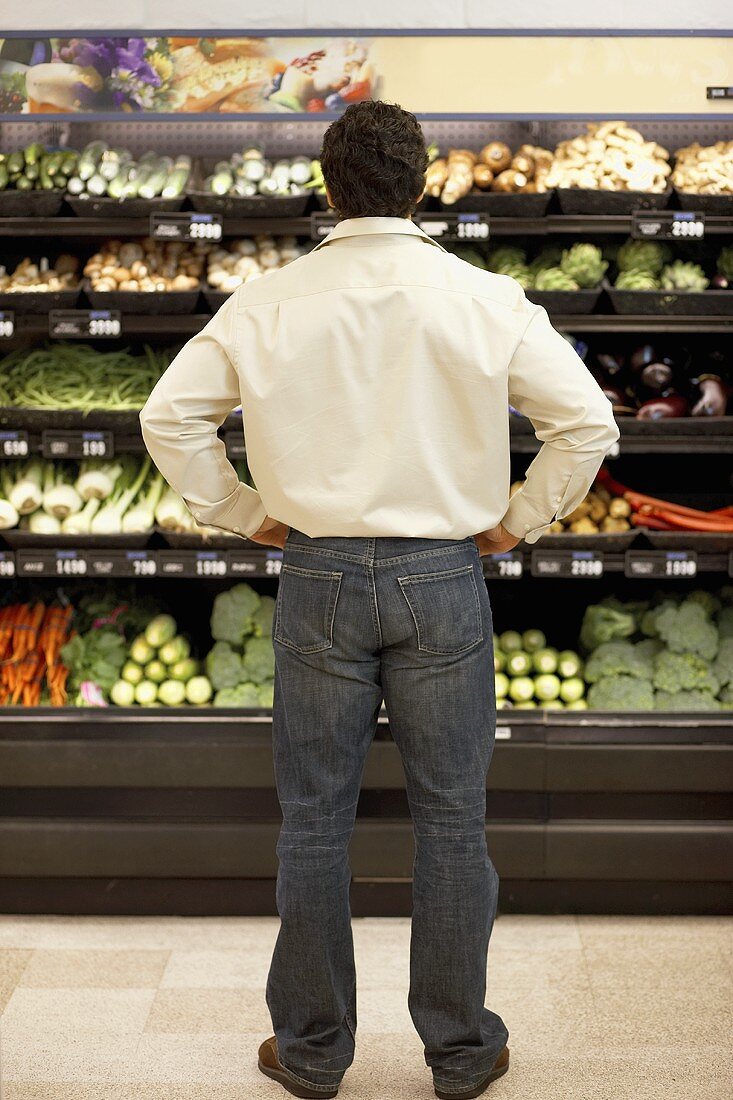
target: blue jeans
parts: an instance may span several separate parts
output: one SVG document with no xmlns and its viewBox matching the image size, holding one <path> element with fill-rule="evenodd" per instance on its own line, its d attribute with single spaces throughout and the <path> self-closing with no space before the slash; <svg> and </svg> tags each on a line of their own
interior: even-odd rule
<svg viewBox="0 0 733 1100">
<path fill-rule="evenodd" d="M 383 699 L 392 735 L 402 756 L 415 839 L 409 1009 L 437 1085 L 446 1091 L 469 1088 L 488 1073 L 509 1038 L 503 1019 L 484 1006 L 488 947 L 497 904 L 499 878 L 487 852 L 485 832 L 486 776 L 493 750 L 496 718 L 491 613 L 479 552 L 472 538 L 453 540 L 388 537 L 310 537 L 292 528 L 285 544 L 273 629 L 276 662 L 273 725 L 275 775 L 283 819 L 278 845 L 277 905 L 281 923 L 268 977 L 266 994 L 282 1065 L 298 1084 L 335 1089 L 355 1057 L 356 982 L 349 900 L 350 873 L 347 850 L 353 828 L 363 769 Z"/>
</svg>

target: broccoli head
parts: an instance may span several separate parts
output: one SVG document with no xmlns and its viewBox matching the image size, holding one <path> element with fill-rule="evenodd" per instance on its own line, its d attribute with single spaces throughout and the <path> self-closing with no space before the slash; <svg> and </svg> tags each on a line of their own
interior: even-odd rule
<svg viewBox="0 0 733 1100">
<path fill-rule="evenodd" d="M 655 638 L 658 636 L 657 623 L 658 616 L 669 608 L 674 609 L 678 606 L 678 601 L 669 597 L 665 597 L 654 606 L 648 609 L 642 617 L 640 627 L 642 633 L 648 637 Z"/>
<path fill-rule="evenodd" d="M 711 621 L 708 614 L 699 602 L 685 599 L 678 607 L 667 607 L 658 616 L 656 620 L 658 635 L 674 653 L 693 653 L 711 662 L 715 657 L 718 649 L 719 639 L 717 628 Z"/>
<path fill-rule="evenodd" d="M 712 695 L 706 692 L 691 690 L 689 691 L 680 691 L 673 693 L 658 690 L 655 695 L 655 707 L 659 710 L 686 711 L 713 710 L 719 710 L 722 704 Z"/>
<path fill-rule="evenodd" d="M 243 678 L 243 672 L 242 659 L 227 642 L 218 641 L 206 657 L 206 673 L 216 691 L 235 687 Z"/>
<path fill-rule="evenodd" d="M 634 613 L 625 609 L 623 605 L 611 598 L 595 605 L 590 605 L 585 612 L 580 633 L 580 644 L 587 651 L 592 651 L 602 644 L 617 639 L 629 638 L 636 631 L 636 619 Z"/>
<path fill-rule="evenodd" d="M 241 583 L 228 590 L 217 595 L 214 601 L 211 619 L 211 632 L 215 641 L 225 641 L 236 647 L 241 646 L 245 638 L 254 631 L 253 618 L 260 604 L 260 596 L 249 584 Z"/>
<path fill-rule="evenodd" d="M 659 691 L 672 694 L 693 690 L 714 695 L 718 692 L 720 685 L 709 664 L 694 653 L 676 653 L 664 649 L 655 659 L 653 685 Z"/>
<path fill-rule="evenodd" d="M 652 662 L 651 667 L 653 671 L 653 662 L 657 655 L 665 649 L 664 645 L 658 639 L 649 637 L 635 644 L 635 651 L 644 662 Z"/>
<path fill-rule="evenodd" d="M 272 642 L 269 637 L 251 637 L 246 643 L 243 660 L 244 677 L 259 685 L 269 679 L 274 679 L 275 657 Z"/>
<path fill-rule="evenodd" d="M 633 710 L 646 711 L 654 709 L 654 695 L 650 681 L 627 675 L 617 675 L 602 678 L 590 688 L 587 699 L 589 709 L 618 711 Z"/>
<path fill-rule="evenodd" d="M 271 637 L 273 620 L 276 604 L 275 599 L 266 595 L 260 597 L 260 603 L 252 618 L 254 635 Z"/>
<path fill-rule="evenodd" d="M 693 591 L 687 595 L 685 599 L 694 603 L 699 603 L 711 619 L 715 614 L 720 611 L 722 605 L 720 600 L 717 596 L 710 592 L 698 589 Z"/>
<path fill-rule="evenodd" d="M 588 683 L 594 683 L 605 677 L 612 676 L 627 675 L 635 678 L 651 680 L 653 673 L 653 663 L 650 657 L 631 642 L 613 641 L 599 645 L 592 653 L 585 666 L 585 678 Z"/>
<path fill-rule="evenodd" d="M 268 680 L 259 685 L 258 694 L 260 705 L 264 707 L 272 708 L 274 699 L 274 680 Z"/>
<path fill-rule="evenodd" d="M 257 708 L 261 706 L 258 687 L 252 683 L 248 682 L 239 684 L 234 687 L 221 689 L 216 694 L 213 701 L 215 707 L 241 708 Z"/>
<path fill-rule="evenodd" d="M 724 607 L 717 617 L 717 623 L 720 639 L 733 638 L 733 607 Z"/>
<path fill-rule="evenodd" d="M 721 638 L 717 656 L 713 665 L 713 672 L 722 686 L 733 683 L 733 637 L 723 637 Z"/>
<path fill-rule="evenodd" d="M 719 696 L 719 701 L 722 707 L 728 709 L 733 708 L 733 682 L 723 688 Z"/>
</svg>

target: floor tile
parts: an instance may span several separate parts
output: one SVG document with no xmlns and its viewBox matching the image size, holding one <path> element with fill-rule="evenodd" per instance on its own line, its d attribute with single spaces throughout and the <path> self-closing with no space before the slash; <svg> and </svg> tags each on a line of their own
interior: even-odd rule
<svg viewBox="0 0 733 1100">
<path fill-rule="evenodd" d="M 89 988 L 114 989 L 157 988 L 163 974 L 169 955 L 169 951 L 93 949 L 44 949 L 36 949 L 19 982 L 20 987 L 45 988 Z"/>
</svg>

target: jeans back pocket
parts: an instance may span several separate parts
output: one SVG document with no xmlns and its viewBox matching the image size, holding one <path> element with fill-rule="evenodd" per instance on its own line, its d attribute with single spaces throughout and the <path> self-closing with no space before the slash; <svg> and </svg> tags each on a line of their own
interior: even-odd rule
<svg viewBox="0 0 733 1100">
<path fill-rule="evenodd" d="M 480 602 L 473 564 L 462 567 L 435 572 L 398 577 L 398 581 L 415 623 L 418 649 L 424 653 L 451 655 L 469 650 L 483 640 Z"/>
<path fill-rule="evenodd" d="M 273 635 L 276 641 L 301 653 L 313 653 L 330 648 L 333 644 L 333 628 L 335 613 L 343 572 L 304 568 L 283 562 L 280 574 Z"/>
</svg>

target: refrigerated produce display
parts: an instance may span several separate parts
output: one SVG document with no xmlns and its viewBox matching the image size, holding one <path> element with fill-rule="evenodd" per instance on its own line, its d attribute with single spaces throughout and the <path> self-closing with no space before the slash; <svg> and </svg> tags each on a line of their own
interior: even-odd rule
<svg viewBox="0 0 733 1100">
<path fill-rule="evenodd" d="M 0 125 L 0 768 L 16 851 L 0 869 L 0 901 L 26 909 L 55 904 L 54 882 L 74 883 L 76 905 L 91 911 L 271 911 L 275 801 L 267 738 L 274 689 L 271 632 L 282 552 L 198 524 L 145 456 L 137 414 L 173 356 L 235 289 L 303 256 L 333 226 L 317 158 L 325 122 L 285 111 L 264 121 L 165 123 L 131 113 L 125 122 L 21 115 Z M 733 696 L 733 123 L 723 117 L 685 124 L 666 119 L 585 121 L 580 106 L 577 120 L 425 120 L 431 147 L 426 196 L 415 216 L 425 230 L 469 263 L 515 278 L 573 344 L 614 405 L 622 435 L 587 498 L 535 544 L 483 559 L 494 615 L 498 732 L 489 793 L 489 814 L 498 825 L 496 855 L 510 906 L 609 905 L 608 884 L 623 882 L 618 907 L 685 907 L 673 855 L 681 843 L 699 856 L 693 882 L 698 909 L 723 906 L 720 853 L 730 841 L 725 801 Z M 404 781 L 384 711 L 365 776 L 355 863 L 356 911 L 403 912 L 409 841 Z M 91 819 L 112 838 L 104 852 L 70 846 L 49 818 L 43 855 L 35 838 L 52 806 L 83 834 Z M 514 489 L 539 446 L 531 425 L 509 407 Z M 208 851 L 222 854 L 215 875 L 186 843 L 185 815 L 206 822 Z M 220 428 L 230 456 L 250 485 L 240 409 Z M 155 854 L 155 837 L 179 823 L 182 856 L 170 870 Z M 146 871 L 127 881 L 119 868 L 147 846 Z M 118 901 L 103 892 L 114 878 Z M 620 868 L 634 849 L 638 864 Z"/>
</svg>

